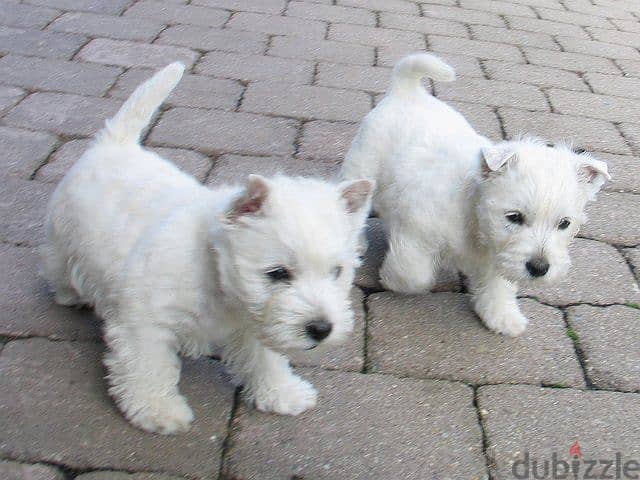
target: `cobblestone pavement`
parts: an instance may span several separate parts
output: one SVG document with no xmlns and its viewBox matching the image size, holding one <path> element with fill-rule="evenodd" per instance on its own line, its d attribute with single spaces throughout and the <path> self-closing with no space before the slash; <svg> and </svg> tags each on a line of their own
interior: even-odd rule
<svg viewBox="0 0 640 480">
<path fill-rule="evenodd" d="M 579 440 L 585 459 L 640 461 L 640 158 L 640 1 L 634 0 L 22 0 L 0 0 L 0 273 L 0 479 L 156 480 L 167 479 L 509 479 L 537 463 L 539 479 L 553 453 L 568 461 L 569 447 Z M 409 51 L 434 50 L 456 67 L 460 78 L 452 84 L 433 84 L 433 93 L 461 110 L 478 130 L 496 140 L 529 131 L 553 140 L 570 138 L 575 146 L 593 151 L 609 163 L 613 178 L 590 210 L 590 219 L 573 248 L 574 267 L 568 280 L 548 289 L 522 292 L 521 306 L 533 322 L 524 336 L 513 340 L 489 333 L 470 311 L 463 281 L 456 274 L 444 274 L 434 293 L 405 298 L 382 290 L 375 275 L 385 247 L 380 220 L 369 220 L 370 249 L 352 294 L 358 322 L 353 340 L 341 349 L 293 359 L 320 390 L 319 407 L 294 419 L 248 410 L 214 359 L 185 363 L 181 385 L 198 417 L 189 434 L 167 437 L 143 433 L 124 422 L 104 390 L 99 321 L 89 312 L 54 307 L 37 275 L 36 247 L 41 243 L 44 206 L 55 184 L 84 149 L 91 135 L 150 71 L 177 59 L 187 63 L 188 72 L 148 134 L 145 142 L 208 185 L 238 180 L 250 172 L 333 175 L 360 120 L 384 94 L 392 64 Z M 610 472 L 638 478 L 633 462 Z"/>
</svg>

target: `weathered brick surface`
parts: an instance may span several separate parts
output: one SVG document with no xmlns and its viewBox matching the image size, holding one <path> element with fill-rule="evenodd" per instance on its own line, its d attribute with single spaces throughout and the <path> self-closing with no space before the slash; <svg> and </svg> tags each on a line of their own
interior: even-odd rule
<svg viewBox="0 0 640 480">
<path fill-rule="evenodd" d="M 363 8 L 375 11 L 384 11 L 401 13 L 418 14 L 419 10 L 416 3 L 408 0 L 337 0 L 337 5 L 342 5 Z"/>
<path fill-rule="evenodd" d="M 607 162 L 609 171 L 612 179 L 603 186 L 604 190 L 627 192 L 640 193 L 640 158 L 628 155 L 618 155 L 602 153 L 598 153 L 597 157 Z"/>
<path fill-rule="evenodd" d="M 0 26 L 0 52 L 31 56 L 69 59 L 88 41 L 87 37 L 75 34 L 22 29 Z"/>
<path fill-rule="evenodd" d="M 255 82 L 250 85 L 245 92 L 241 106 L 242 111 L 257 113 L 266 113 L 275 115 L 308 119 L 319 119 L 357 122 L 371 109 L 371 99 L 366 93 L 348 90 L 342 90 L 317 86 L 291 85 L 280 82 Z"/>
<path fill-rule="evenodd" d="M 569 37 L 558 36 L 555 40 L 562 46 L 565 51 L 578 53 L 587 55 L 598 56 L 613 59 L 621 59 L 640 60 L 640 54 L 637 49 L 632 47 L 599 41 L 585 40 Z"/>
<path fill-rule="evenodd" d="M 376 18 L 373 12 L 363 9 L 353 8 L 331 5 L 316 5 L 294 2 L 290 2 L 286 11 L 286 16 L 303 18 L 315 20 L 323 20 L 329 22 L 375 26 L 376 22 Z"/>
<path fill-rule="evenodd" d="M 349 148 L 351 142 L 357 130 L 358 125 L 354 123 L 336 122 L 331 122 L 320 120 L 306 122 L 303 126 L 298 155 L 301 158 L 328 159 L 335 161 L 342 161 Z"/>
<path fill-rule="evenodd" d="M 640 48 L 640 38 L 636 33 L 632 32 L 615 31 L 598 28 L 586 27 L 589 32 L 595 39 L 600 41 Z"/>
<path fill-rule="evenodd" d="M 95 39 L 88 44 L 78 53 L 78 58 L 85 61 L 110 65 L 118 65 L 128 67 L 136 66 L 141 67 L 163 67 L 174 61 L 182 61 L 188 68 L 198 59 L 199 54 L 187 48 L 164 45 L 150 45 L 117 40 L 101 39 Z"/>
<path fill-rule="evenodd" d="M 640 100 L 579 92 L 555 89 L 550 89 L 548 92 L 551 102 L 557 112 L 566 114 L 596 118 L 617 122 L 625 122 L 640 123 Z"/>
<path fill-rule="evenodd" d="M 0 149 L 3 153 L 0 159 L 0 175 L 4 176 L 6 175 L 13 176 L 28 180 L 40 165 L 44 163 L 48 156 L 57 144 L 57 138 L 52 135 L 41 132 L 33 132 L 26 130 L 0 126 Z"/>
<path fill-rule="evenodd" d="M 466 9 L 462 8 L 440 5 L 422 4 L 422 11 L 424 16 L 429 17 L 441 18 L 454 20 L 470 24 L 474 24 L 498 26 L 505 26 L 504 20 L 497 14 L 490 12 Z"/>
<path fill-rule="evenodd" d="M 133 3 L 133 0 L 110 0 L 106 2 L 102 0 L 30 0 L 29 4 L 47 6 L 64 10 L 81 11 L 86 11 L 96 13 L 102 13 L 114 15 L 119 15 L 129 6 Z"/>
<path fill-rule="evenodd" d="M 495 141 L 502 141 L 502 131 L 500 123 L 492 107 L 468 103 L 449 101 L 448 104 L 461 113 L 470 124 L 481 134 L 490 138 Z"/>
<path fill-rule="evenodd" d="M 76 477 L 76 480 L 186 480 L 185 477 L 180 477 L 159 473 L 130 473 L 111 471 L 95 471 L 97 472 L 85 473 Z"/>
<path fill-rule="evenodd" d="M 640 196 L 627 193 L 605 192 L 599 195 L 598 200 L 588 207 L 589 222 L 581 228 L 580 235 L 613 244 L 631 246 L 640 244 L 640 231 L 637 227 L 640 223 Z"/>
<path fill-rule="evenodd" d="M 249 113 L 235 113 L 212 110 L 195 109 L 178 107 L 166 112 L 149 136 L 149 142 L 156 146 L 172 146 L 214 152 L 232 152 L 253 155 L 284 155 L 293 153 L 293 142 L 297 129 L 297 122 L 292 120 L 266 117 Z"/>
<path fill-rule="evenodd" d="M 427 17 L 420 17 L 411 15 L 381 12 L 380 17 L 380 24 L 382 27 L 402 30 L 406 30 L 428 34 L 437 34 L 453 36 L 458 36 L 466 38 L 468 34 L 467 30 L 463 24 L 452 20 Z"/>
<path fill-rule="evenodd" d="M 621 97 L 625 97 L 640 98 L 640 79 L 636 78 L 628 78 L 619 76 L 599 74 L 594 73 L 585 75 L 586 80 L 592 88 L 595 93 L 607 95 L 613 95 Z"/>
<path fill-rule="evenodd" d="M 278 14 L 284 11 L 286 6 L 286 0 L 192 0 L 190 3 L 194 5 L 198 5 L 208 7 L 220 8 L 237 11 L 244 11 L 273 14 Z"/>
<path fill-rule="evenodd" d="M 154 39 L 164 26 L 162 23 L 142 18 L 119 17 L 81 12 L 68 12 L 58 18 L 48 26 L 48 30 L 50 30 L 94 36 L 102 36 L 116 39 L 150 41 Z"/>
<path fill-rule="evenodd" d="M 64 480 L 64 474 L 59 470 L 49 466 L 41 464 L 28 464 L 3 460 L 0 463 L 0 477 L 6 480 Z"/>
<path fill-rule="evenodd" d="M 43 7 L 39 7 L 34 5 L 22 4 L 15 2 L 5 1 L 0 4 L 0 23 L 10 26 L 20 28 L 34 28 L 39 29 L 44 27 L 61 13 L 59 10 Z"/>
<path fill-rule="evenodd" d="M 532 32 L 544 33 L 550 35 L 561 35 L 585 39 L 589 39 L 588 35 L 580 26 L 546 20 L 525 17 L 513 16 L 505 16 L 506 20 L 510 28 L 517 30 L 522 30 Z"/>
<path fill-rule="evenodd" d="M 66 142 L 62 145 L 52 154 L 47 163 L 38 170 L 35 179 L 39 181 L 50 183 L 58 183 L 72 166 L 90 145 L 93 140 L 87 139 L 78 139 Z"/>
<path fill-rule="evenodd" d="M 303 19 L 292 17 L 285 17 L 245 12 L 234 13 L 231 19 L 227 24 L 227 27 L 232 29 L 257 32 L 261 32 L 274 35 L 287 35 L 298 37 L 317 39 L 324 38 L 327 26 L 326 22 L 314 20 Z"/>
<path fill-rule="evenodd" d="M 9 243 L 25 245 L 38 245 L 42 243 L 43 237 L 43 224 L 45 207 L 52 189 L 50 185 L 20 179 L 13 177 L 4 177 L 0 183 L 0 241 Z"/>
<path fill-rule="evenodd" d="M 598 388 L 628 391 L 640 391 L 640 350 L 635 348 L 637 328 L 640 324 L 640 309 L 625 306 L 595 307 L 586 305 L 568 308 L 568 322 L 578 336 L 580 346 L 585 356 L 585 363 L 587 367 L 587 373 L 592 383 Z"/>
<path fill-rule="evenodd" d="M 424 35 L 417 32 L 404 31 L 400 30 L 382 29 L 372 27 L 340 24 L 330 24 L 329 31 L 328 39 L 365 45 L 369 45 L 381 47 L 389 47 L 401 45 L 405 47 L 420 50 L 425 49 L 425 44 Z"/>
<path fill-rule="evenodd" d="M 55 59 L 45 59 L 34 57 L 25 57 L 14 55 L 8 55 L 0 59 L 0 75 L 5 83 L 31 89 L 46 90 L 89 95 L 103 95 L 114 84 L 117 78 L 122 72 L 122 68 L 67 61 Z"/>
<path fill-rule="evenodd" d="M 525 47 L 524 50 L 526 57 L 530 63 L 580 72 L 594 72 L 618 74 L 619 70 L 611 60 L 605 58 L 569 52 L 553 52 L 545 50 Z"/>
<path fill-rule="evenodd" d="M 1 114 L 8 110 L 20 101 L 26 94 L 26 92 L 20 88 L 4 86 L 0 86 L 0 114 Z"/>
<path fill-rule="evenodd" d="M 210 52 L 204 56 L 195 69 L 196 73 L 221 77 L 255 81 L 256 80 L 276 81 L 283 80 L 294 83 L 310 83 L 313 77 L 314 65 L 310 61 L 246 54 L 233 54 L 222 52 Z"/>
<path fill-rule="evenodd" d="M 215 29 L 201 26 L 185 25 L 175 25 L 163 30 L 159 38 L 155 43 L 174 45 L 182 46 L 206 51 L 215 50 L 234 52 L 260 54 L 265 51 L 267 44 L 267 35 L 263 33 L 259 33 L 240 31 L 225 29 Z"/>
<path fill-rule="evenodd" d="M 391 69 L 381 67 L 357 66 L 327 63 L 319 63 L 316 76 L 316 84 L 336 88 L 345 88 L 366 91 L 376 93 L 382 93 L 388 90 L 391 79 Z"/>
<path fill-rule="evenodd" d="M 527 46 L 547 49 L 548 50 L 559 50 L 558 44 L 554 41 L 552 36 L 544 33 L 531 32 L 520 30 L 512 30 L 504 28 L 481 25 L 471 25 L 472 39 L 486 41 L 503 43 L 521 46 Z"/>
<path fill-rule="evenodd" d="M 460 6 L 464 8 L 495 13 L 505 15 L 509 14 L 527 17 L 534 17 L 536 16 L 532 8 L 527 5 L 520 5 L 509 2 L 499 1 L 486 2 L 482 0 L 460 0 Z"/>
<path fill-rule="evenodd" d="M 635 153 L 640 152 L 640 125 L 636 124 L 622 123 L 618 125 L 625 138 L 631 145 Z"/>
<path fill-rule="evenodd" d="M 31 339 L 11 342 L 5 347 L 0 358 L 0 418 L 30 418 L 29 425 L 23 425 L 19 422 L 4 423 L 0 436 L 0 454 L 27 461 L 39 460 L 60 462 L 78 469 L 103 469 L 149 471 L 161 471 L 203 479 L 217 476 L 220 463 L 220 454 L 231 409 L 233 389 L 223 376 L 217 363 L 209 360 L 187 361 L 183 367 L 180 386 L 194 411 L 196 419 L 188 434 L 172 436 L 150 435 L 131 426 L 120 414 L 106 392 L 101 356 L 103 347 L 97 344 L 80 342 L 53 342 L 43 339 Z M 175 455 L 188 450 L 189 455 Z"/>
<path fill-rule="evenodd" d="M 630 19 L 634 20 L 635 19 L 631 13 L 621 8 L 620 9 L 621 2 L 610 3 L 605 6 L 599 5 L 595 2 L 593 3 L 588 0 L 567 0 L 563 2 L 568 10 L 607 18 Z"/>
<path fill-rule="evenodd" d="M 518 62 L 523 62 L 523 57 L 518 48 L 511 45 L 458 38 L 454 38 L 442 36 L 430 35 L 429 38 L 430 49 L 436 52 L 449 53 L 474 56 L 483 59 L 491 59 Z"/>
<path fill-rule="evenodd" d="M 494 79 L 520 83 L 525 83 L 547 87 L 555 87 L 573 90 L 580 90 L 587 91 L 588 87 L 578 74 L 569 71 L 529 64 L 518 64 L 488 60 L 484 62 L 487 73 L 490 79 Z"/>
<path fill-rule="evenodd" d="M 136 3 L 125 12 L 125 16 L 138 17 L 152 20 L 168 24 L 184 24 L 201 25 L 211 27 L 220 27 L 227 21 L 230 15 L 227 11 L 220 9 L 206 8 L 193 5 L 186 5 L 178 3 L 164 2 L 153 0 L 143 0 Z"/>
<path fill-rule="evenodd" d="M 424 478 L 431 475 L 436 478 L 475 477 L 481 478 L 486 472 L 478 442 L 481 434 L 472 405 L 472 393 L 470 388 L 459 383 L 424 381 L 377 375 L 366 376 L 354 373 L 307 371 L 302 374 L 311 380 L 319 390 L 319 407 L 296 418 L 263 414 L 241 408 L 233 425 L 231 448 L 224 468 L 229 478 L 298 478 L 331 479 L 342 476 L 352 479 L 379 478 Z M 326 441 L 325 433 L 330 431 L 333 441 Z"/>
<path fill-rule="evenodd" d="M 509 106 L 531 110 L 548 111 L 548 104 L 542 92 L 534 86 L 501 81 L 470 78 L 462 78 L 452 83 L 441 83 L 437 85 L 437 97 L 446 100 L 460 100 L 466 102 L 487 105 L 496 105 Z"/>
<path fill-rule="evenodd" d="M 565 23 L 574 25 L 598 27 L 609 29 L 611 29 L 611 23 L 605 18 L 593 15 L 567 11 L 559 11 L 555 9 L 540 8 L 535 9 L 542 19 Z"/>
<path fill-rule="evenodd" d="M 273 56 L 291 58 L 295 58 L 303 60 L 317 60 L 347 64 L 371 65 L 374 61 L 375 55 L 374 47 L 365 45 L 358 45 L 341 42 L 326 40 L 313 40 L 288 37 L 273 37 L 268 53 Z"/>
</svg>

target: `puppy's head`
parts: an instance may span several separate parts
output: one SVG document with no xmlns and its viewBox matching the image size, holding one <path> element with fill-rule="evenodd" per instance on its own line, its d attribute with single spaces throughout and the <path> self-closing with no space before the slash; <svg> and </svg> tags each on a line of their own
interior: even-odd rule
<svg viewBox="0 0 640 480">
<path fill-rule="evenodd" d="M 482 179 L 479 194 L 479 201 L 476 206 L 480 239 L 494 254 L 496 268 L 506 278 L 513 281 L 552 281 L 565 274 L 570 266 L 568 246 L 582 224 L 586 220 L 584 210 L 587 202 L 595 199 L 595 195 L 609 176 L 606 163 L 595 159 L 587 154 L 577 154 L 568 147 L 562 146 L 553 148 L 533 139 L 526 139 L 483 148 L 481 161 Z"/>
<path fill-rule="evenodd" d="M 289 178 L 281 176 L 269 179 L 251 175 L 245 188 L 228 208 L 221 223 L 225 251 L 218 256 L 219 268 L 225 290 L 248 311 L 257 326 L 259 338 L 270 347 L 277 350 L 313 348 L 322 342 L 335 342 L 343 339 L 353 329 L 353 315 L 349 300 L 349 293 L 358 259 L 359 236 L 368 215 L 374 183 L 367 180 L 344 182 L 338 185 L 307 178 Z"/>
</svg>

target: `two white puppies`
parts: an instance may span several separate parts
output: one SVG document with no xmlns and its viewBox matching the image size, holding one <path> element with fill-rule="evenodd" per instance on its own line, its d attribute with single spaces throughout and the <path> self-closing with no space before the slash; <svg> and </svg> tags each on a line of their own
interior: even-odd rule
<svg viewBox="0 0 640 480">
<path fill-rule="evenodd" d="M 187 429 L 194 415 L 177 388 L 181 368 L 178 353 L 194 356 L 210 354 L 214 345 L 223 346 L 223 358 L 236 381 L 244 385 L 245 396 L 261 410 L 295 415 L 315 405 L 317 393 L 310 384 L 293 373 L 283 352 L 289 349 L 311 349 L 323 341 L 339 341 L 352 330 L 353 318 L 348 295 L 358 261 L 359 236 L 368 214 L 373 183 L 364 179 L 335 185 L 313 179 L 250 176 L 246 187 L 205 188 L 162 158 L 138 145 L 141 132 L 182 76 L 184 67 L 177 63 L 167 67 L 138 88 L 58 186 L 49 205 L 47 221 L 47 243 L 43 250 L 45 274 L 55 293 L 58 304 L 92 304 L 104 321 L 109 390 L 127 419 L 144 430 L 171 433 Z"/>
<path fill-rule="evenodd" d="M 609 176 L 606 164 L 586 154 L 576 154 L 567 147 L 551 148 L 533 138 L 495 144 L 478 134 L 458 112 L 427 93 L 420 81 L 425 76 L 441 81 L 452 81 L 455 75 L 451 67 L 430 54 L 415 54 L 402 59 L 395 68 L 390 92 L 363 121 L 343 166 L 344 179 L 372 178 L 378 181 L 373 206 L 385 223 L 389 238 L 389 249 L 380 272 L 381 282 L 392 291 L 412 293 L 430 289 L 441 264 L 450 264 L 470 277 L 475 311 L 490 329 L 508 335 L 520 335 L 528 323 L 516 304 L 517 282 L 551 281 L 566 273 L 569 266 L 568 246 L 585 220 L 584 208 Z"/>
</svg>

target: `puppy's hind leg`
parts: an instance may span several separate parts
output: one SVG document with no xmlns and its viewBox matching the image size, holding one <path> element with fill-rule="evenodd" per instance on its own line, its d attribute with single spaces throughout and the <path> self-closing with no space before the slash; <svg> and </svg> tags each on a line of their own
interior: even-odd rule
<svg viewBox="0 0 640 480">
<path fill-rule="evenodd" d="M 434 283 L 439 259 L 439 249 L 435 246 L 427 244 L 419 234 L 409 233 L 402 229 L 391 228 L 389 235 L 389 248 L 380 271 L 380 281 L 388 289 L 395 292 L 410 294 L 420 293 L 431 289 Z"/>
<path fill-rule="evenodd" d="M 171 434 L 187 430 L 195 417 L 185 399 L 180 393 L 177 387 L 180 375 L 181 364 L 178 355 L 179 345 L 173 333 L 165 328 L 152 326 L 139 327 L 116 325 L 107 322 L 105 336 L 109 349 L 105 357 L 104 362 L 108 370 L 109 391 L 127 419 L 136 426 L 147 431 Z"/>
<path fill-rule="evenodd" d="M 64 253 L 51 244 L 41 246 L 40 251 L 42 262 L 42 275 L 48 283 L 50 288 L 54 294 L 54 299 L 57 304 L 65 306 L 74 306 L 83 304 L 80 296 L 71 283 L 70 274 L 70 262 L 65 253 Z"/>
</svg>

